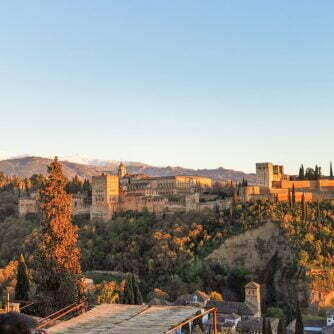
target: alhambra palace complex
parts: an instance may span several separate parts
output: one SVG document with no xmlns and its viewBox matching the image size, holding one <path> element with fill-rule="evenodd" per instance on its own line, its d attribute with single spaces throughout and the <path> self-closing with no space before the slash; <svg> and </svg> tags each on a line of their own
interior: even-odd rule
<svg viewBox="0 0 334 334">
<path fill-rule="evenodd" d="M 200 211 L 204 209 L 227 208 L 233 203 L 231 198 L 223 200 L 208 198 L 203 194 L 212 187 L 213 183 L 211 178 L 199 176 L 184 176 L 152 177 L 141 174 L 128 174 L 125 165 L 121 162 L 116 175 L 108 173 L 92 177 L 92 198 L 90 203 L 83 195 L 72 195 L 73 214 L 90 214 L 91 219 L 99 218 L 105 220 L 109 220 L 115 212 L 130 210 L 141 210 L 145 208 L 151 212 L 161 213 L 165 212 L 192 211 Z M 324 199 L 334 199 L 334 179 L 304 180 L 292 180 L 291 176 L 285 175 L 283 166 L 266 163 L 256 163 L 256 184 L 241 187 L 236 198 L 242 202 L 268 199 L 282 201 L 288 201 L 293 191 L 296 201 L 301 201 L 304 197 L 304 201 L 314 201 Z M 37 212 L 37 203 L 35 195 L 28 198 L 20 198 L 19 203 L 19 215 Z M 200 201 L 200 197 L 206 199 Z"/>
<path fill-rule="evenodd" d="M 304 196 L 304 201 L 313 201 L 329 199 L 334 199 L 334 179 L 304 180 L 294 180 L 288 175 L 284 175 L 284 167 L 280 165 L 274 165 L 271 163 L 256 163 L 256 185 L 252 185 L 245 187 L 241 193 L 241 197 L 242 201 L 248 201 L 266 198 L 276 199 L 279 201 L 288 201 L 292 191 L 294 189 L 296 202 L 301 201 Z"/>
<path fill-rule="evenodd" d="M 107 219 L 111 219 L 113 213 L 122 210 L 141 210 L 145 208 L 152 212 L 175 211 L 190 211 L 199 209 L 199 194 L 205 190 L 212 187 L 212 180 L 206 177 L 194 176 L 149 177 L 145 175 L 137 174 L 127 174 L 125 165 L 121 163 L 118 170 L 118 175 L 103 175 L 92 178 L 92 204 L 90 210 L 91 219 L 98 218 Z"/>
</svg>

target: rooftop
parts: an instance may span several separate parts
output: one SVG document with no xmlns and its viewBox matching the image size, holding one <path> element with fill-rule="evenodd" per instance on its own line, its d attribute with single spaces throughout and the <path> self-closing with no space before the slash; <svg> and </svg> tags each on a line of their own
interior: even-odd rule
<svg viewBox="0 0 334 334">
<path fill-rule="evenodd" d="M 255 306 L 245 302 L 220 301 L 209 300 L 206 306 L 209 307 L 216 307 L 218 311 L 218 313 L 228 315 L 226 314 L 230 314 L 234 313 L 238 315 L 244 316 L 255 315 L 258 311 Z"/>
<path fill-rule="evenodd" d="M 117 334 L 142 334 L 157 334 L 165 332 L 179 324 L 183 321 L 190 318 L 202 310 L 201 308 L 184 306 L 185 307 L 171 306 L 158 306 L 136 305 L 106 304 L 102 304 L 89 311 L 67 321 L 62 322 L 52 327 L 48 331 L 49 334 L 83 334 L 98 334 L 102 333 Z"/>
</svg>

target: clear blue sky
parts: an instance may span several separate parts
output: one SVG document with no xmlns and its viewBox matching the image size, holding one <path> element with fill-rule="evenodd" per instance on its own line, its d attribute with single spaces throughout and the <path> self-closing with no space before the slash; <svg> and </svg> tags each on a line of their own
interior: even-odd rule
<svg viewBox="0 0 334 334">
<path fill-rule="evenodd" d="M 55 1 L 35 0 L 12 0 L 0 2 L 0 150 L 25 153 L 70 155 L 79 154 L 100 158 L 141 161 L 157 165 L 179 165 L 196 168 L 220 166 L 254 172 L 256 161 L 269 161 L 286 164 L 288 171 L 295 172 L 302 161 L 306 165 L 322 164 L 325 172 L 330 159 L 334 159 L 334 1 L 295 0 L 263 1 L 227 0 L 223 1 L 183 0 L 117 0 L 59 0 Z"/>
</svg>

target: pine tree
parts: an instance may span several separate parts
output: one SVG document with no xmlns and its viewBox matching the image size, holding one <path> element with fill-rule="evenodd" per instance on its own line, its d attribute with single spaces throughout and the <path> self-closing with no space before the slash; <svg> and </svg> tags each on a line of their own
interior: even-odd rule
<svg viewBox="0 0 334 334">
<path fill-rule="evenodd" d="M 71 222 L 71 197 L 64 191 L 67 181 L 63 174 L 62 166 L 56 157 L 48 168 L 48 177 L 39 192 L 41 217 L 41 229 L 39 235 L 39 242 L 34 255 L 34 267 L 35 265 L 34 279 L 37 286 L 37 293 L 39 298 L 42 302 L 40 311 L 46 314 L 71 304 L 79 300 L 82 286 L 82 275 L 79 260 L 80 256 L 80 252 L 77 246 L 77 227 L 73 226 Z"/>
<path fill-rule="evenodd" d="M 333 178 L 334 177 L 333 173 L 332 162 L 330 162 L 330 178 Z"/>
<path fill-rule="evenodd" d="M 296 319 L 295 330 L 295 334 L 304 334 L 304 327 L 303 323 L 302 316 L 298 300 L 297 302 Z"/>
<path fill-rule="evenodd" d="M 17 274 L 17 281 L 15 289 L 15 299 L 18 300 L 22 300 L 26 301 L 29 300 L 30 288 L 30 281 L 28 271 L 23 255 L 21 254 L 18 261 Z"/>
</svg>

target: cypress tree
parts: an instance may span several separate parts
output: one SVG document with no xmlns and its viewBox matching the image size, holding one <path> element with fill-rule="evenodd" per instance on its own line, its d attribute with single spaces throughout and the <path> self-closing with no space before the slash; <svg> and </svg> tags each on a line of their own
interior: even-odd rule
<svg viewBox="0 0 334 334">
<path fill-rule="evenodd" d="M 292 204 L 291 191 L 289 187 L 288 192 L 288 200 L 290 208 L 292 207 Z"/>
<path fill-rule="evenodd" d="M 333 178 L 333 173 L 332 162 L 330 162 L 330 178 Z"/>
<path fill-rule="evenodd" d="M 292 190 L 292 206 L 294 207 L 296 202 L 295 187 L 293 183 Z"/>
<path fill-rule="evenodd" d="M 306 208 L 305 197 L 305 193 L 303 192 L 301 201 L 302 217 L 303 221 L 307 220 L 306 219 Z"/>
<path fill-rule="evenodd" d="M 132 305 L 136 304 L 135 301 L 134 291 L 132 275 L 131 273 L 130 275 L 128 275 L 124 288 L 124 290 L 122 298 L 122 304 L 128 304 Z"/>
<path fill-rule="evenodd" d="M 286 327 L 284 319 L 280 319 L 278 324 L 277 333 L 278 334 L 286 334 Z"/>
<path fill-rule="evenodd" d="M 299 170 L 299 178 L 300 180 L 304 180 L 305 178 L 305 173 L 303 164 L 302 164 Z"/>
<path fill-rule="evenodd" d="M 132 275 L 132 279 L 133 281 L 132 285 L 133 285 L 134 294 L 135 304 L 141 305 L 143 302 L 143 298 L 140 289 L 139 290 L 139 285 L 134 275 Z"/>
<path fill-rule="evenodd" d="M 123 304 L 139 305 L 143 303 L 143 300 L 142 296 L 138 283 L 134 274 L 129 274 L 125 284 L 123 296 L 121 300 Z"/>
<path fill-rule="evenodd" d="M 264 316 L 262 319 L 262 334 L 269 334 L 267 332 L 266 319 Z"/>
<path fill-rule="evenodd" d="M 267 324 L 266 334 L 273 334 L 272 327 L 271 328 L 271 323 L 270 319 L 268 319 Z"/>
<path fill-rule="evenodd" d="M 304 334 L 304 327 L 303 323 L 302 316 L 298 300 L 297 302 L 296 319 L 295 330 L 295 334 Z"/>
<path fill-rule="evenodd" d="M 56 157 L 48 168 L 48 178 L 39 191 L 41 219 L 41 229 L 38 236 L 39 242 L 34 255 L 34 278 L 37 288 L 37 295 L 42 302 L 39 311 L 44 314 L 48 314 L 52 312 L 60 309 L 73 303 L 79 301 L 82 289 L 82 274 L 79 261 L 80 253 L 77 243 L 78 236 L 77 232 L 78 228 L 72 225 L 71 220 L 71 198 L 65 191 L 67 180 L 63 174 L 62 166 Z"/>
<path fill-rule="evenodd" d="M 26 301 L 29 300 L 30 288 L 30 281 L 28 271 L 23 255 L 21 254 L 18 261 L 17 274 L 17 281 L 15 289 L 15 299 L 18 300 L 22 300 Z"/>
</svg>

